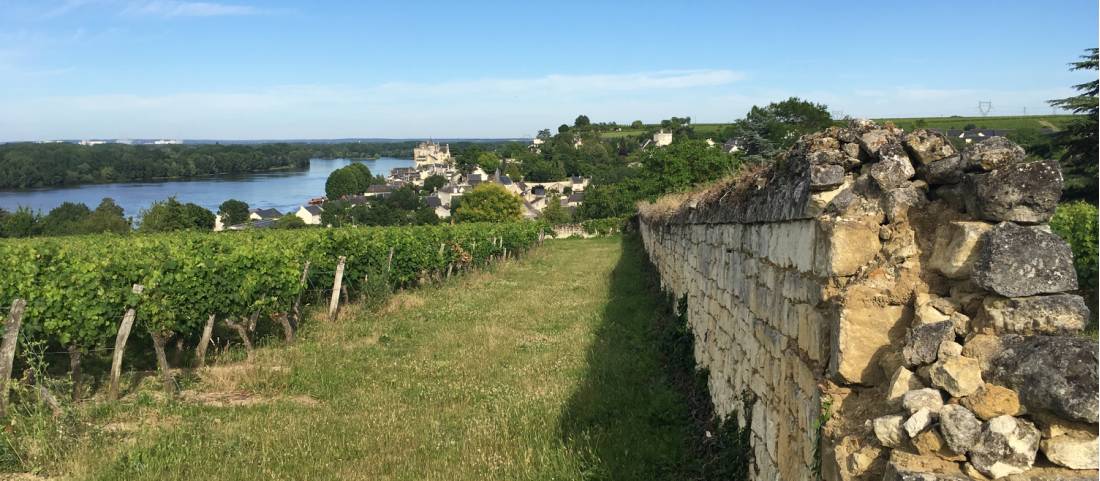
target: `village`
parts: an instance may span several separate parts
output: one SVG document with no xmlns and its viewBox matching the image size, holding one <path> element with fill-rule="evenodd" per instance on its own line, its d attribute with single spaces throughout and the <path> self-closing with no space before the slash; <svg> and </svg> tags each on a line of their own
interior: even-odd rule
<svg viewBox="0 0 1100 481">
<path fill-rule="evenodd" d="M 385 177 L 385 184 L 372 184 L 363 192 L 332 199 L 322 196 L 311 199 L 291 212 L 282 212 L 273 208 L 254 208 L 249 210 L 249 221 L 226 226 L 220 214 L 216 218 L 213 231 L 236 230 L 274 227 L 277 220 L 287 215 L 294 215 L 310 226 L 323 225 L 322 217 L 327 201 L 340 200 L 353 206 L 365 204 L 388 196 L 399 189 L 410 186 L 422 191 L 427 179 L 436 176 L 444 178 L 446 183 L 426 195 L 423 199 L 439 219 L 446 221 L 450 219 L 456 200 L 475 187 L 486 183 L 497 184 L 523 200 L 523 219 L 538 219 L 550 202 L 556 199 L 562 209 L 572 214 L 583 202 L 586 187 L 590 184 L 591 178 L 575 176 L 548 182 L 527 182 L 513 179 L 497 170 L 488 173 L 479 166 L 467 173 L 457 168 L 449 145 L 427 140 L 416 146 L 413 151 L 414 166 L 395 168 Z M 671 133 L 654 134 L 653 145 L 658 146 L 671 144 Z M 537 149 L 542 140 L 535 138 L 529 148 Z M 513 159 L 503 159 L 507 163 Z"/>
</svg>

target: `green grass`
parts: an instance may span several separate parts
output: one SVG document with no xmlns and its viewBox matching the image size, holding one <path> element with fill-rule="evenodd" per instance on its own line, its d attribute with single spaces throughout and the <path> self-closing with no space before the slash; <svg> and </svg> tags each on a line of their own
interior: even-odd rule
<svg viewBox="0 0 1100 481">
<path fill-rule="evenodd" d="M 386 306 L 372 311 L 352 309 L 336 323 L 311 320 L 297 345 L 262 348 L 253 367 L 230 366 L 200 371 L 191 389 L 207 393 L 244 393 L 261 403 L 236 407 L 219 407 L 195 402 L 159 400 L 145 392 L 130 395 L 119 403 L 89 403 L 80 410 L 87 426 L 59 460 L 46 470 L 80 479 L 156 480 L 169 479 L 383 479 L 404 480 L 699 479 L 707 476 L 709 463 L 701 457 L 700 400 L 708 396 L 683 389 L 691 376 L 690 345 L 667 346 L 668 330 L 660 327 L 668 305 L 654 289 L 652 274 L 637 241 L 617 238 L 551 241 L 525 258 L 440 285 L 396 294 Z"/>
<path fill-rule="evenodd" d="M 947 130 L 948 129 L 961 129 L 971 124 L 981 129 L 1014 130 L 1029 128 L 1036 129 L 1050 128 L 1059 130 L 1075 117 L 1071 115 L 1036 115 L 1034 116 L 999 116 L 977 117 L 936 117 L 914 118 L 891 118 L 875 119 L 876 122 L 893 122 L 897 127 L 907 130 L 915 129 L 919 120 L 925 121 L 923 127 Z"/>
</svg>

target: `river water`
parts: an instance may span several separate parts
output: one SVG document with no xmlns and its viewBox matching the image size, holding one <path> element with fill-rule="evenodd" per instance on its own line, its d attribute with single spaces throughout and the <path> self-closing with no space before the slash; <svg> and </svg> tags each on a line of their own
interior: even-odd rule
<svg viewBox="0 0 1100 481">
<path fill-rule="evenodd" d="M 330 172 L 354 162 L 360 162 L 367 166 L 374 175 L 388 175 L 393 168 L 414 166 L 413 160 L 384 157 L 374 160 L 354 161 L 346 159 L 312 159 L 308 170 L 261 173 L 236 176 L 210 177 L 186 180 L 100 184 L 91 184 L 67 187 L 12 191 L 0 191 L 0 207 L 11 212 L 22 205 L 45 213 L 64 202 L 81 202 L 94 209 L 104 197 L 110 197 L 125 210 L 125 215 L 136 217 L 154 202 L 175 196 L 178 201 L 194 203 L 216 212 L 220 204 L 231 197 L 243 201 L 253 208 L 274 208 L 284 213 L 308 202 L 311 198 L 323 196 L 325 183 Z"/>
</svg>

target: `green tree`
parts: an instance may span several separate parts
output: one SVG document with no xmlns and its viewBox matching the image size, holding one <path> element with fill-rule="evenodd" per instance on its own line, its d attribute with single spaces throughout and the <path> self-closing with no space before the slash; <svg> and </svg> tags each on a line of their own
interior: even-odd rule
<svg viewBox="0 0 1100 481">
<path fill-rule="evenodd" d="M 558 132 L 559 134 L 564 133 L 566 133 L 570 131 L 570 127 L 569 126 L 565 124 L 561 124 L 558 128 Z"/>
<path fill-rule="evenodd" d="M 1050 229 L 1069 243 L 1074 257 L 1074 264 L 1080 289 L 1089 300 L 1089 305 L 1097 306 L 1098 276 L 1100 272 L 1098 256 L 1100 252 L 1098 225 L 1098 211 L 1097 206 L 1081 201 L 1060 204 L 1050 222 Z M 1098 316 L 1097 310 L 1092 309 L 1092 329 L 1095 330 Z"/>
<path fill-rule="evenodd" d="M 664 148 L 649 150 L 643 158 L 644 174 L 650 181 L 657 194 L 690 189 L 698 184 L 715 180 L 733 173 L 736 164 L 734 157 L 717 149 L 710 148 L 703 140 L 684 140 L 672 144 Z"/>
<path fill-rule="evenodd" d="M 631 123 L 631 128 L 634 129 L 641 129 L 645 128 L 645 124 L 640 120 L 636 120 Z"/>
<path fill-rule="evenodd" d="M 234 199 L 229 199 L 222 203 L 219 207 L 218 213 L 221 217 L 224 225 L 235 225 L 244 223 L 248 221 L 250 216 L 248 204 L 242 201 Z"/>
<path fill-rule="evenodd" d="M 272 227 L 279 229 L 298 229 L 307 227 L 305 221 L 296 215 L 292 214 L 286 214 L 275 221 Z"/>
<path fill-rule="evenodd" d="M 423 187 L 423 191 L 429 193 L 437 191 L 443 187 L 447 184 L 447 179 L 441 175 L 435 174 L 428 177 L 424 180 Z"/>
<path fill-rule="evenodd" d="M 557 225 L 566 224 L 572 222 L 572 214 L 565 208 L 561 206 L 561 195 L 548 195 L 546 199 L 546 205 L 540 215 L 540 219 L 552 225 Z"/>
<path fill-rule="evenodd" d="M 85 204 L 81 203 L 64 202 L 60 205 L 49 212 L 40 222 L 40 229 L 42 234 L 48 236 L 85 234 L 86 221 L 92 212 Z"/>
<path fill-rule="evenodd" d="M 457 222 L 503 222 L 520 220 L 522 215 L 522 200 L 517 196 L 498 184 L 482 183 L 462 196 L 462 201 L 455 211 L 455 217 Z"/>
<path fill-rule="evenodd" d="M 825 105 L 802 100 L 795 96 L 780 102 L 774 102 L 764 107 L 753 106 L 744 119 L 736 121 L 732 130 L 732 137 L 738 142 L 745 154 L 754 162 L 769 161 L 774 159 L 784 150 L 792 145 L 802 135 L 825 129 L 834 123 Z"/>
<path fill-rule="evenodd" d="M 2 224 L 0 224 L 0 237 L 29 237 L 38 234 L 40 216 L 26 207 L 20 207 L 14 212 L 9 213 L 1 218 Z"/>
<path fill-rule="evenodd" d="M 574 122 L 574 128 L 581 129 L 585 129 L 591 126 L 590 118 L 582 114 L 577 117 Z"/>
<path fill-rule="evenodd" d="M 1100 82 L 1094 72 L 1090 81 L 1073 86 L 1080 93 L 1073 97 L 1051 100 L 1048 104 L 1083 116 L 1069 123 L 1063 131 L 1056 133 L 1056 143 L 1066 150 L 1061 159 L 1065 180 L 1065 197 L 1072 199 L 1085 199 L 1097 203 L 1098 179 L 1098 130 L 1100 126 L 1098 122 L 1098 93 L 1100 93 Z M 1086 49 L 1086 54 L 1081 56 L 1081 60 L 1071 63 L 1071 70 L 1097 70 L 1100 65 L 1097 48 Z"/>
<path fill-rule="evenodd" d="M 131 232 L 131 227 L 130 223 L 124 216 L 124 210 L 119 206 L 110 198 L 104 198 L 94 211 L 87 217 L 86 222 L 85 232 L 92 233 L 100 233 L 109 232 L 121 234 Z"/>
<path fill-rule="evenodd" d="M 395 190 L 381 202 L 393 209 L 410 211 L 415 210 L 423 206 L 423 203 L 414 189 L 410 186 L 405 186 Z"/>
<path fill-rule="evenodd" d="M 182 204 L 172 197 L 164 201 L 156 202 L 142 213 L 139 231 L 144 232 L 163 232 L 194 229 L 203 230 L 209 230 L 213 228 L 215 216 L 212 212 L 193 203 Z"/>
<path fill-rule="evenodd" d="M 495 152 L 483 152 L 478 155 L 477 160 L 478 165 L 487 173 L 492 173 L 501 167 L 501 159 Z"/>
<path fill-rule="evenodd" d="M 367 190 L 373 181 L 369 169 L 364 165 L 360 163 L 352 163 L 353 164 L 337 169 L 331 173 L 326 181 L 325 189 L 327 198 L 335 200 L 347 195 L 361 194 Z"/>
</svg>

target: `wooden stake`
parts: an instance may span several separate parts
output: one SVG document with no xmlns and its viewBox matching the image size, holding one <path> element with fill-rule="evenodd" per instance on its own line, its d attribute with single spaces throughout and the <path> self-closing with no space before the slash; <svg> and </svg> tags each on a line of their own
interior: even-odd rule
<svg viewBox="0 0 1100 481">
<path fill-rule="evenodd" d="M 195 367 L 200 368 L 204 366 L 205 362 L 205 357 L 207 349 L 211 341 L 212 332 L 216 318 L 216 314 L 210 314 L 204 328 L 198 345 L 196 348 L 196 358 Z"/>
<path fill-rule="evenodd" d="M 334 278 L 333 290 L 331 295 L 328 315 L 330 321 L 335 320 L 340 299 L 342 279 L 345 266 L 346 256 L 339 256 L 338 262 Z M 391 247 L 391 260 L 393 251 Z"/>
<path fill-rule="evenodd" d="M 289 344 L 294 342 L 294 331 L 289 320 L 289 316 L 285 313 L 275 314 L 275 318 L 279 321 L 283 328 L 285 341 Z"/>
<path fill-rule="evenodd" d="M 446 276 L 449 279 L 451 277 L 453 268 L 453 263 L 449 263 L 448 266 Z"/>
<path fill-rule="evenodd" d="M 173 397 L 175 393 L 175 388 L 174 381 L 171 374 L 165 351 L 165 345 L 168 337 L 158 331 L 150 331 L 154 346 L 156 359 L 161 376 L 164 392 L 169 397 Z"/>
<path fill-rule="evenodd" d="M 388 256 L 386 270 L 389 274 L 392 270 L 392 262 L 394 254 L 394 247 L 391 246 Z"/>
<path fill-rule="evenodd" d="M 70 344 L 67 348 L 70 359 L 70 375 L 73 383 L 71 396 L 74 403 L 80 401 L 80 396 L 82 384 L 81 353 L 79 347 L 75 344 Z"/>
<path fill-rule="evenodd" d="M 301 316 L 301 310 L 300 306 L 302 294 L 305 288 L 309 270 L 310 268 L 310 261 L 306 260 L 299 283 L 299 292 L 293 307 L 293 319 L 290 320 L 292 328 L 297 329 L 300 324 Z"/>
<path fill-rule="evenodd" d="M 19 332 L 26 306 L 25 299 L 15 299 L 12 304 L 7 318 L 4 325 L 3 339 L 0 343 L 0 416 L 5 416 L 7 412 L 9 393 L 9 383 L 11 376 L 14 357 L 17 345 Z"/>
<path fill-rule="evenodd" d="M 126 343 L 136 316 L 136 308 L 130 308 L 125 312 L 118 331 L 116 337 L 115 347 L 113 353 L 110 384 L 109 392 L 108 396 L 110 400 L 117 400 L 119 395 L 119 383 L 121 372 L 123 357 L 125 350 Z M 143 286 L 139 284 L 135 284 L 132 289 L 133 294 L 140 294 L 143 290 Z"/>
</svg>

